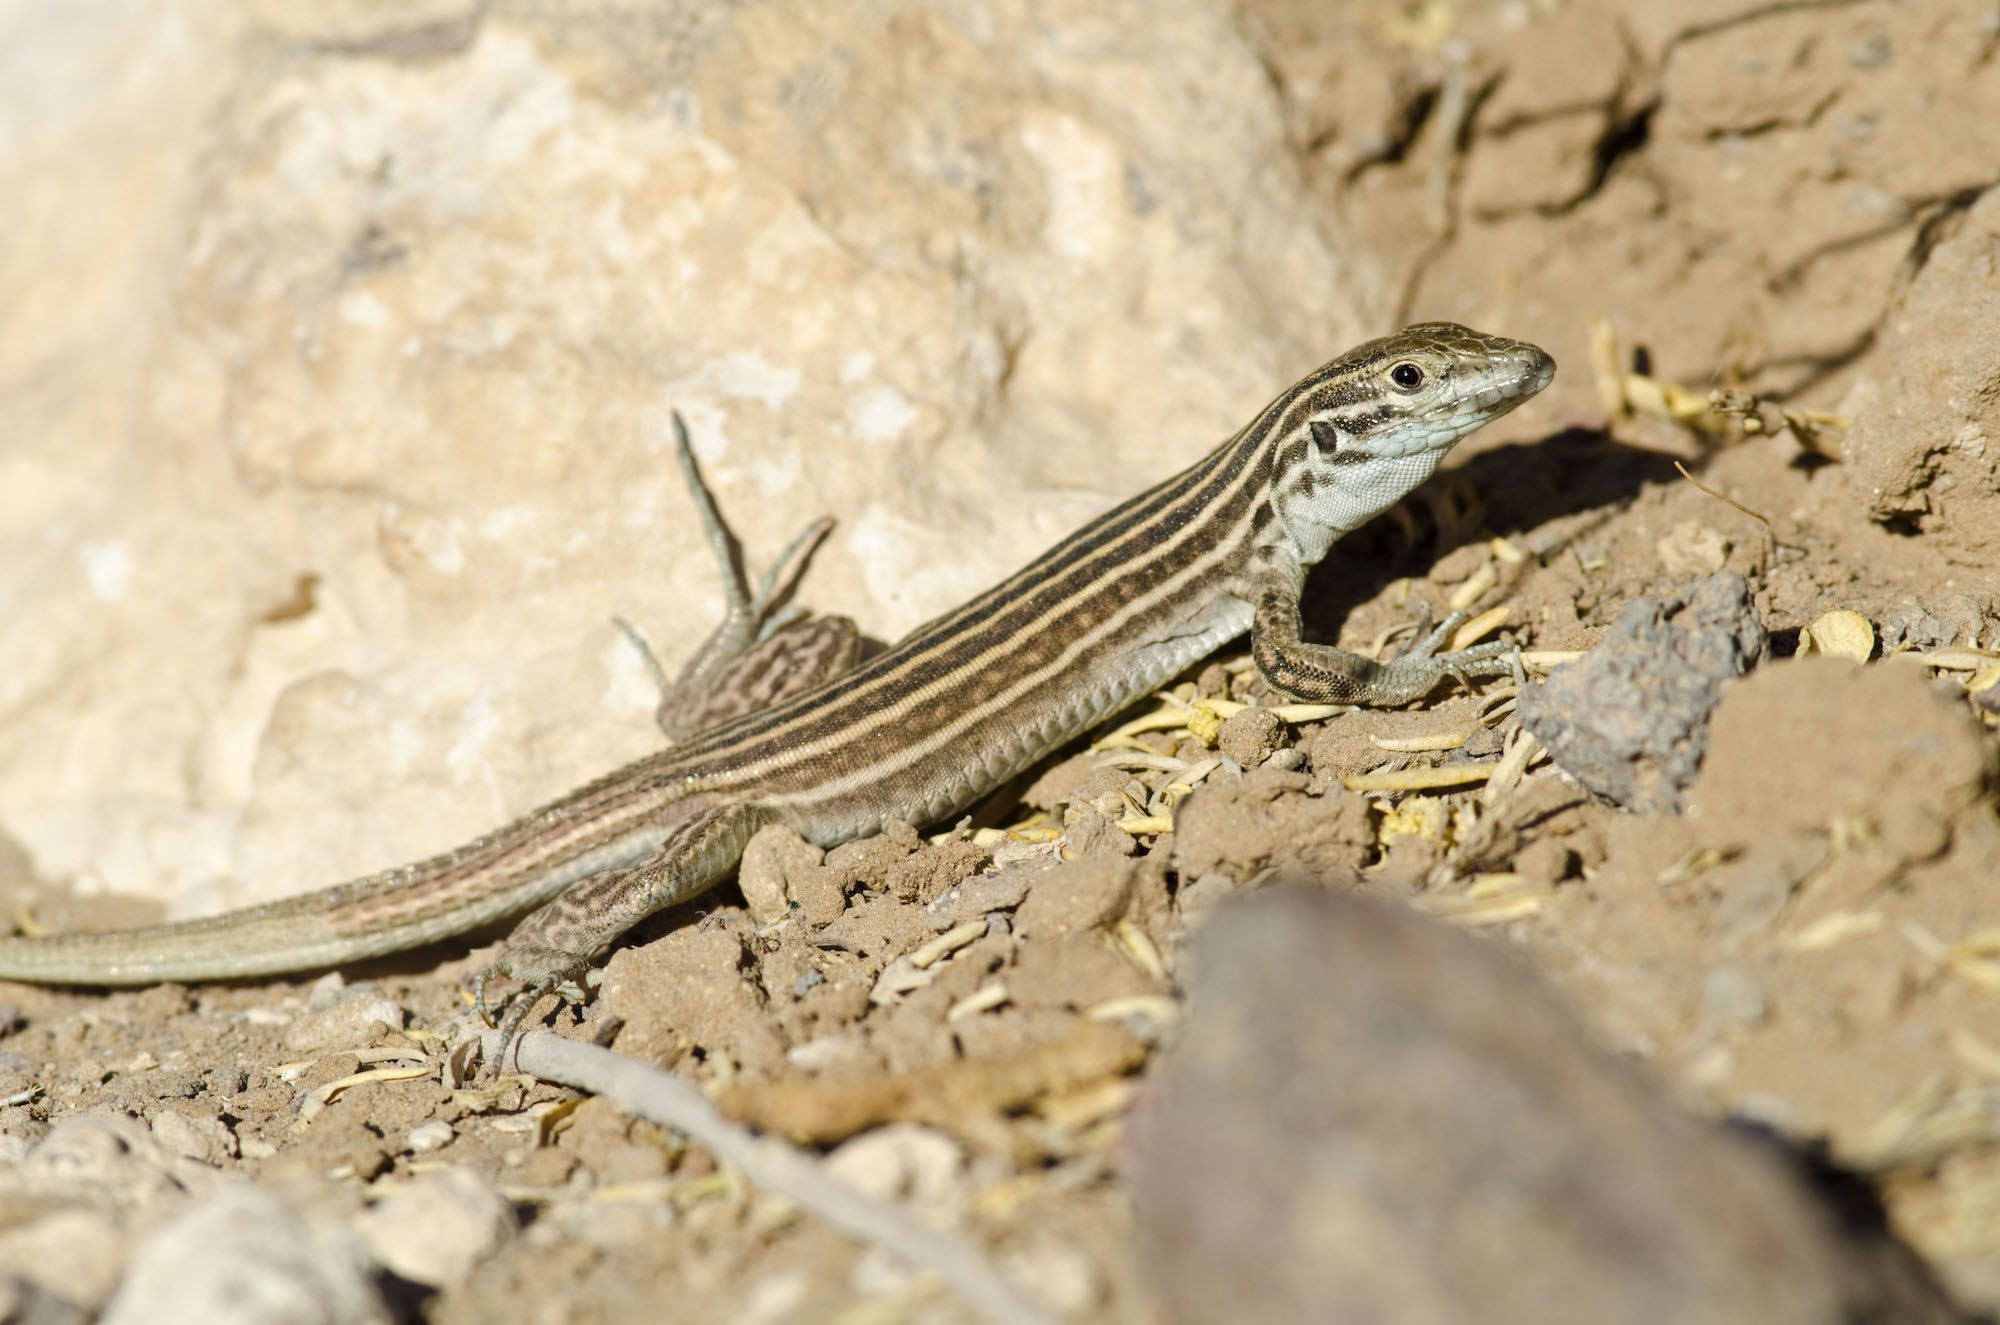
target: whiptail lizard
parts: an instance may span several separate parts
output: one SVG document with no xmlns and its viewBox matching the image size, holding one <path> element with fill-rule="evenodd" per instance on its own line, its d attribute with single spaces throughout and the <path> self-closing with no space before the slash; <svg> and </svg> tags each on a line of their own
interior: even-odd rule
<svg viewBox="0 0 2000 1325">
<path fill-rule="evenodd" d="M 842 618 L 799 619 L 781 609 L 797 577 L 773 572 L 755 595 L 680 437 L 696 500 L 728 573 L 729 614 L 662 704 L 661 725 L 681 739 L 451 852 L 301 896 L 197 920 L 125 931 L 0 939 L 0 979 L 101 986 L 256 976 L 319 968 L 428 944 L 526 911 L 489 973 L 513 976 L 532 994 L 577 991 L 589 964 L 642 918 L 703 892 L 728 875 L 761 825 L 784 824 L 823 847 L 875 833 L 885 822 L 934 823 L 961 812 L 1038 760 L 1248 629 L 1255 663 L 1275 690 L 1307 701 L 1391 705 L 1417 700 L 1444 679 L 1503 675 L 1513 668 L 1500 642 L 1441 654 L 1456 618 L 1389 663 L 1300 640 L 1299 589 L 1335 539 L 1387 508 L 1427 477 L 1455 442 L 1534 395 L 1552 380 L 1554 361 L 1537 346 L 1432 322 L 1356 347 L 1291 386 L 1207 457 L 1085 525 L 1008 579 L 856 667 L 854 627 Z M 829 524 L 810 528 L 779 561 L 800 567 Z"/>
</svg>

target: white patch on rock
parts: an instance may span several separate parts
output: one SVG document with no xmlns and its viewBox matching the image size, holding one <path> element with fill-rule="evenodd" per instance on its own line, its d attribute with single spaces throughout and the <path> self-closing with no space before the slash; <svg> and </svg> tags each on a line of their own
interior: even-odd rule
<svg viewBox="0 0 2000 1325">
<path fill-rule="evenodd" d="M 862 391 L 850 404 L 846 412 L 846 419 L 855 436 L 865 442 L 878 445 L 894 441 L 901 437 L 917 416 L 917 409 L 901 392 L 889 385 L 877 385 Z"/>
<path fill-rule="evenodd" d="M 121 600 L 130 584 L 132 569 L 132 558 L 129 544 L 118 540 L 109 542 L 85 544 L 78 551 L 85 577 L 96 597 L 108 603 Z"/>
<path fill-rule="evenodd" d="M 1022 146 L 1044 171 L 1048 201 L 1043 230 L 1049 246 L 1065 257 L 1081 261 L 1112 251 L 1129 209 L 1125 204 L 1119 153 L 1104 135 L 1066 114 L 1028 115 L 1019 134 Z"/>
<path fill-rule="evenodd" d="M 446 752 L 446 765 L 454 780 L 467 781 L 482 773 L 486 767 L 486 750 L 502 724 L 488 697 L 480 696 L 467 705 L 461 718 L 459 731 Z"/>
<path fill-rule="evenodd" d="M 338 308 L 340 319 L 346 324 L 359 328 L 373 329 L 389 325 L 392 319 L 388 309 L 373 293 L 360 290 L 349 290 L 341 296 Z"/>
<path fill-rule="evenodd" d="M 776 456 L 752 459 L 746 467 L 747 476 L 757 487 L 761 495 L 768 497 L 782 496 L 796 485 L 803 468 L 800 452 L 795 448 Z"/>
<path fill-rule="evenodd" d="M 502 541 L 517 531 L 529 526 L 533 522 L 535 511 L 525 504 L 515 504 L 499 508 L 489 513 L 480 523 L 480 533 L 489 540 Z"/>
<path fill-rule="evenodd" d="M 878 615 L 890 639 L 971 595 L 983 586 L 983 580 L 963 560 L 944 555 L 952 522 L 947 518 L 935 524 L 918 524 L 878 504 L 870 504 L 848 522 L 848 546 L 860 566 L 867 587 L 885 610 Z"/>
<path fill-rule="evenodd" d="M 773 410 L 781 408 L 800 386 L 800 373 L 795 369 L 777 367 L 753 351 L 737 351 L 722 355 L 702 367 L 686 384 L 702 386 L 726 399 L 754 400 Z"/>
</svg>

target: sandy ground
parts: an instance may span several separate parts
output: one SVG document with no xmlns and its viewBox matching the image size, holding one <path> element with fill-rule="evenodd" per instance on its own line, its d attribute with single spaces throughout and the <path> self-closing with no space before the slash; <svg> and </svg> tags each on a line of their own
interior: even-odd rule
<svg viewBox="0 0 2000 1325">
<path fill-rule="evenodd" d="M 1722 693 L 1681 812 L 1633 812 L 1588 795 L 1544 758 L 1503 791 L 1356 792 L 1342 779 L 1410 767 L 1492 764 L 1518 737 L 1507 696 L 1444 695 L 1417 710 L 1290 721 L 1259 712 L 1254 672 L 1226 657 L 1177 684 L 1143 731 L 1099 734 L 957 830 L 901 833 L 786 859 L 784 921 L 760 925 L 735 889 L 654 922 L 613 956 L 583 1033 L 622 1022 L 614 1046 L 702 1082 L 735 1114 L 805 1140 L 858 1180 L 964 1230 L 1061 1313 L 1078 1319 L 1153 1320 L 1155 1278 L 1133 1250 L 1127 1131 L 1185 1017 L 1184 939 L 1222 899 L 1288 870 L 1414 904 L 1524 954 L 1608 1046 L 1702 1116 L 1746 1115 L 1865 1174 L 1900 1232 L 1974 1308 L 2000 1308 L 2000 833 L 1994 814 L 1993 670 L 2000 521 L 1993 462 L 2000 229 L 1993 130 L 2000 113 L 1993 13 L 1970 4 L 1578 5 L 1518 27 L 1476 12 L 1245 0 L 1293 121 L 1301 170 L 1400 278 L 1409 317 L 1461 317 L 1548 345 L 1560 361 L 1561 432 L 1497 449 L 1474 441 L 1402 519 L 1351 538 L 1314 578 L 1322 634 L 1371 651 L 1423 599 L 1442 608 L 1469 585 L 1531 651 L 1590 649 L 1635 596 L 1672 596 L 1718 570 L 1746 577 L 1773 659 Z M 362 1225 L 401 1210 L 372 1253 L 467 1229 L 466 1274 L 445 1251 L 402 1270 L 395 1310 L 441 1321 L 655 1318 L 723 1320 L 960 1318 L 941 1289 L 718 1169 L 707 1153 L 602 1101 L 523 1081 L 449 1083 L 432 1030 L 457 1017 L 484 952 L 456 947 L 318 980 L 97 995 L 9 986 L 0 991 L 0 1133 L 18 1154 L 79 1113 L 138 1120 L 80 1166 L 138 1166 L 172 1191 L 203 1190 L 215 1170 L 249 1173 L 316 1217 Z M 171 1204 L 56 1195 L 45 1187 L 0 1218 L 7 1270 L 34 1270 L 70 1301 L 98 1303 Z M 1869 663 L 1811 657 L 1802 630 L 1836 608 L 1870 622 Z M 50 929 L 144 917 L 35 894 Z M 1705 409 L 1717 387 L 1761 402 L 1726 417 Z"/>
</svg>

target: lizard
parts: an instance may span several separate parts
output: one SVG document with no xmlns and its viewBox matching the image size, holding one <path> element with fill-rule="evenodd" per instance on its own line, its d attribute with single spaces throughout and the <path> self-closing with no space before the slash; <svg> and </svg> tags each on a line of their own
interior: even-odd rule
<svg viewBox="0 0 2000 1325">
<path fill-rule="evenodd" d="M 1539 346 L 1432 321 L 1357 346 L 1301 378 L 1202 459 L 1083 525 L 1013 575 L 862 662 L 856 629 L 845 617 L 809 617 L 787 601 L 830 520 L 803 531 L 753 593 L 677 417 L 678 451 L 710 542 L 724 565 L 725 619 L 665 692 L 657 717 L 671 743 L 454 850 L 310 893 L 201 918 L 130 930 L 0 938 L 0 979 L 93 987 L 250 978 L 325 968 L 433 943 L 520 915 L 496 960 L 476 979 L 482 1009 L 488 977 L 509 976 L 522 986 L 517 1012 L 550 991 L 580 1002 L 588 969 L 635 923 L 724 881 L 759 828 L 783 824 L 823 848 L 875 833 L 892 820 L 931 825 L 961 813 L 1033 764 L 1247 631 L 1255 664 L 1273 691 L 1303 701 L 1392 707 L 1417 701 L 1443 682 L 1509 675 L 1517 665 L 1501 640 L 1446 651 L 1459 612 L 1388 662 L 1302 640 L 1299 598 L 1306 574 L 1337 538 L 1384 511 L 1429 476 L 1455 443 L 1544 389 L 1556 364 Z"/>
</svg>

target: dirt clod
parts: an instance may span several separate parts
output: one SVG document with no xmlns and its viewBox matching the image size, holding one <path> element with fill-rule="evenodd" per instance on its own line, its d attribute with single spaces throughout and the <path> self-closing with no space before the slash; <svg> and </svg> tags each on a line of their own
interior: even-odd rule
<svg viewBox="0 0 2000 1325">
<path fill-rule="evenodd" d="M 1904 859 L 1925 859 L 1945 849 L 1953 823 L 1989 791 L 1996 768 L 1996 746 L 1959 703 L 1939 695 L 1919 667 L 1899 661 L 1860 667 L 1845 659 L 1812 657 L 1775 663 L 1727 692 L 1713 722 L 1707 764 L 1688 794 L 1688 808 L 1704 842 L 1742 847 L 1801 831 L 1875 837 Z M 1812 795 L 1802 795 L 1791 773 L 1807 767 L 1815 771 Z"/>
<path fill-rule="evenodd" d="M 1218 748 L 1245 769 L 1258 767 L 1284 743 L 1285 723 L 1274 713 L 1262 707 L 1247 707 L 1236 712 L 1223 722 L 1217 737 Z"/>
</svg>

